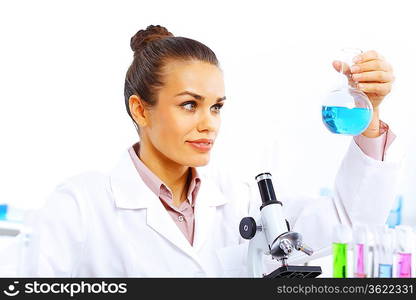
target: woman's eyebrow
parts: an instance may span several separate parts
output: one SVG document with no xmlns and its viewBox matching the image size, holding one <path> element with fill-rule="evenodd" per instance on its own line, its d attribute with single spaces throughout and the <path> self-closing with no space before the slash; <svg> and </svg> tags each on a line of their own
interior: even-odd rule
<svg viewBox="0 0 416 300">
<path fill-rule="evenodd" d="M 202 96 L 188 91 L 183 91 L 185 92 L 182 92 L 174 96 L 177 97 L 175 96 L 189 95 L 193 97 L 198 100 L 202 101 L 205 100 L 205 97 Z M 218 97 L 217 102 L 220 102 L 226 100 L 226 99 L 225 95 L 224 97 L 219 98 Z"/>
</svg>

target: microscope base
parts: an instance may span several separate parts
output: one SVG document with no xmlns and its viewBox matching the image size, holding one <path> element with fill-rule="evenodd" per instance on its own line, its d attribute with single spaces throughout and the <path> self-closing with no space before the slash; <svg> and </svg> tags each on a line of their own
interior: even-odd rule
<svg viewBox="0 0 416 300">
<path fill-rule="evenodd" d="M 322 274 L 322 270 L 321 267 L 317 266 L 291 266 L 287 265 L 289 266 L 283 266 L 277 269 L 271 273 L 267 275 L 266 275 L 262 278 L 314 278 Z"/>
</svg>

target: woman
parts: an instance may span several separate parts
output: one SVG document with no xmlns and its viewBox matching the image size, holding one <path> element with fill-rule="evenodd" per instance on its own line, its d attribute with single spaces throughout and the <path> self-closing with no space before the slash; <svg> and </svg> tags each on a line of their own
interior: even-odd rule
<svg viewBox="0 0 416 300">
<path fill-rule="evenodd" d="M 126 108 L 138 131 L 140 141 L 125 151 L 119 163 L 110 174 L 88 173 L 68 179 L 51 194 L 43 209 L 39 211 L 32 224 L 33 232 L 26 272 L 26 276 L 99 277 L 143 277 L 191 277 L 246 276 L 246 241 L 240 237 L 238 227 L 241 217 L 258 213 L 259 203 L 258 193 L 251 183 L 235 183 L 199 173 L 196 168 L 207 164 L 221 124 L 221 109 L 225 103 L 224 80 L 216 56 L 208 47 L 197 41 L 181 37 L 174 37 L 165 27 L 150 26 L 132 36 L 131 45 L 134 52 L 134 60 L 127 72 L 125 84 L 125 100 Z M 378 119 L 378 108 L 383 98 L 390 90 L 393 77 L 390 65 L 373 50 L 362 55 L 353 76 L 362 84 L 361 88 L 370 97 L 375 110 L 373 122 L 364 134 L 352 141 L 336 178 L 334 197 L 310 201 L 306 199 L 287 199 L 286 213 L 294 229 L 302 233 L 306 242 L 316 250 L 329 245 L 332 226 L 341 222 L 350 226 L 356 223 L 384 223 L 394 198 L 394 179 L 398 164 L 381 161 L 387 147 L 392 142 L 386 136 L 389 127 Z M 339 70 L 339 62 L 334 62 L 334 67 Z"/>
</svg>

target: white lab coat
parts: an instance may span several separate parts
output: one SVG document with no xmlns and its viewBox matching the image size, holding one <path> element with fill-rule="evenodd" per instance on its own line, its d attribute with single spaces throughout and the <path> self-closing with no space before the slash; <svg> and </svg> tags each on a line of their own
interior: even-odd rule
<svg viewBox="0 0 416 300">
<path fill-rule="evenodd" d="M 247 264 L 246 259 L 248 242 L 240 238 L 239 223 L 242 217 L 258 214 L 261 201 L 255 181 L 251 182 L 231 182 L 230 177 L 201 173 L 201 185 L 195 206 L 195 230 L 193 247 L 173 221 L 160 201 L 140 178 L 126 149 L 117 166 L 108 174 L 91 172 L 76 176 L 59 185 L 47 200 L 45 206 L 35 214 L 29 223 L 33 231 L 26 258 L 23 276 L 64 277 L 197 277 L 246 276 Z M 341 222 L 350 226 L 355 223 L 384 224 L 395 197 L 395 184 L 399 161 L 377 161 L 365 155 L 353 140 L 336 176 L 334 197 L 282 199 L 285 213 L 294 229 L 304 235 L 304 241 L 316 250 L 330 245 L 333 225 Z"/>
</svg>

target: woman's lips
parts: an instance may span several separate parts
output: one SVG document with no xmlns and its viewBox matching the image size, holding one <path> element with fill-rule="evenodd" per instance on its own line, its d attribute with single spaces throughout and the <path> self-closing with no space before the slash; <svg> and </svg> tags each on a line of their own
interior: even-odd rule
<svg viewBox="0 0 416 300">
<path fill-rule="evenodd" d="M 213 145 L 213 141 L 212 140 L 208 140 L 202 139 L 201 140 L 191 141 L 187 141 L 192 147 L 200 152 L 206 152 L 210 151 Z"/>
</svg>

